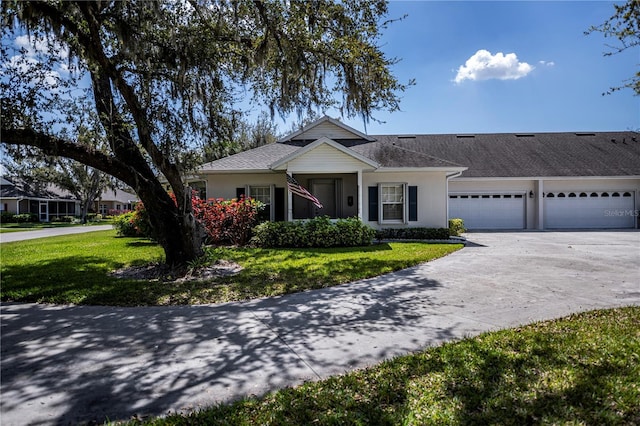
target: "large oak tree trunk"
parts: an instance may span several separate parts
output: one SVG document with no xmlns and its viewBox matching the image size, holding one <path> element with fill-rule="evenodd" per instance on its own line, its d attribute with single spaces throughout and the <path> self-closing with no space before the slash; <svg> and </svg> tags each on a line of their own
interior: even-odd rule
<svg viewBox="0 0 640 426">
<path fill-rule="evenodd" d="M 167 264 L 173 266 L 184 265 L 202 254 L 202 242 L 203 232 L 201 226 L 194 218 L 191 207 L 191 198 L 181 200 L 177 199 L 177 205 L 168 195 L 162 186 L 153 183 L 147 188 L 139 188 L 138 194 L 148 213 L 150 222 L 159 243 L 164 249 Z M 189 194 L 190 191 L 183 191 Z"/>
</svg>

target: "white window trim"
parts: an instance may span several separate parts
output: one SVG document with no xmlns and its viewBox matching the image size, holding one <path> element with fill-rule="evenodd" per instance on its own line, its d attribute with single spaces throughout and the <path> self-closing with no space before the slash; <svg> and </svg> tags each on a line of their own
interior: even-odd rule
<svg viewBox="0 0 640 426">
<path fill-rule="evenodd" d="M 251 197 L 251 188 L 258 188 L 256 187 L 264 188 L 269 187 L 270 211 L 269 221 L 275 221 L 275 210 L 274 206 L 275 198 L 275 190 L 276 184 L 266 184 L 262 183 L 260 184 L 249 184 L 245 186 L 245 193 L 249 197 Z"/>
<path fill-rule="evenodd" d="M 378 210 L 379 208 L 378 217 L 378 223 L 383 224 L 408 224 L 408 184 L 399 182 L 379 182 L 378 185 Z M 403 210 L 402 215 L 402 219 L 384 220 L 384 211 L 383 207 L 385 203 L 383 202 L 382 189 L 385 186 L 401 186 L 402 190 L 403 198 L 401 203 Z M 393 203 L 396 204 L 401 204 L 399 203 Z"/>
</svg>

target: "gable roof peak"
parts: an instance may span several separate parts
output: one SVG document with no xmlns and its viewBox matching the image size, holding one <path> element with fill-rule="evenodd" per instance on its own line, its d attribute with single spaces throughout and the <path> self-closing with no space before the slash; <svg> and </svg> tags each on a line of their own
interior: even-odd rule
<svg viewBox="0 0 640 426">
<path fill-rule="evenodd" d="M 363 139 L 369 141 L 374 141 L 375 139 L 343 123 L 339 120 L 326 115 L 313 122 L 306 125 L 299 130 L 289 134 L 279 139 L 277 142 L 284 142 L 302 139 L 315 140 L 323 136 L 333 139 Z M 325 134 L 327 131 L 327 124 L 335 130 L 340 133 L 340 137 L 336 137 L 337 135 L 332 132 Z M 316 132 L 313 131 L 315 128 Z"/>
</svg>

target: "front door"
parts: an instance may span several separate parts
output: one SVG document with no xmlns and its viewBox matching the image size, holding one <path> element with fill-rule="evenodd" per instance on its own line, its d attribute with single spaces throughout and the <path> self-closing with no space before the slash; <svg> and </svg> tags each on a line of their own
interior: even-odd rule
<svg viewBox="0 0 640 426">
<path fill-rule="evenodd" d="M 328 216 L 332 218 L 337 218 L 339 209 L 337 193 L 338 195 L 338 180 L 334 179 L 313 179 L 311 182 L 311 192 L 320 202 L 323 206 L 322 210 L 318 208 L 315 205 L 311 204 L 312 210 L 312 217 L 321 216 Z"/>
<path fill-rule="evenodd" d="M 48 203 L 46 202 L 40 202 L 39 205 L 39 221 L 42 222 L 48 222 Z"/>
</svg>

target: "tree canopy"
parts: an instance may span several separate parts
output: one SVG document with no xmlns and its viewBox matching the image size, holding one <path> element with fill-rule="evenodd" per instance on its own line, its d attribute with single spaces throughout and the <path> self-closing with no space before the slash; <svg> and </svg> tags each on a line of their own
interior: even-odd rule
<svg viewBox="0 0 640 426">
<path fill-rule="evenodd" d="M 620 53 L 629 49 L 637 49 L 640 45 L 640 1 L 636 0 L 628 0 L 624 5 L 614 5 L 615 13 L 602 24 L 590 28 L 586 33 L 589 34 L 596 32 L 602 33 L 607 38 L 614 38 L 618 41 L 616 45 L 608 45 L 609 49 L 604 55 L 609 56 Z M 627 88 L 633 89 L 636 95 L 640 95 L 640 71 L 636 71 L 634 75 L 628 79 L 624 80 L 624 85 L 612 87 L 604 94 L 609 94 L 622 89 Z"/>
<path fill-rule="evenodd" d="M 382 30 L 389 24 L 385 0 L 311 1 L 242 1 L 228 2 L 195 0 L 61 1 L 8 1 L 2 3 L 3 28 L 2 63 L 2 142 L 9 145 L 34 147 L 48 155 L 65 156 L 110 174 L 133 188 L 145 205 L 169 263 L 184 263 L 200 254 L 199 230 L 191 212 L 189 191 L 181 178 L 191 164 L 190 158 L 208 142 L 230 138 L 236 122 L 243 118 L 242 101 L 248 98 L 255 104 L 264 105 L 274 114 L 303 114 L 318 109 L 337 107 L 346 117 L 361 115 L 366 121 L 379 109 L 393 111 L 399 109 L 399 95 L 411 82 L 402 85 L 389 70 L 396 60 L 385 57 L 378 44 Z M 84 112 L 76 106 L 88 103 L 99 120 L 106 143 L 103 148 L 79 137 L 73 125 Z M 175 195 L 177 207 L 160 181 L 165 180 Z"/>
</svg>

